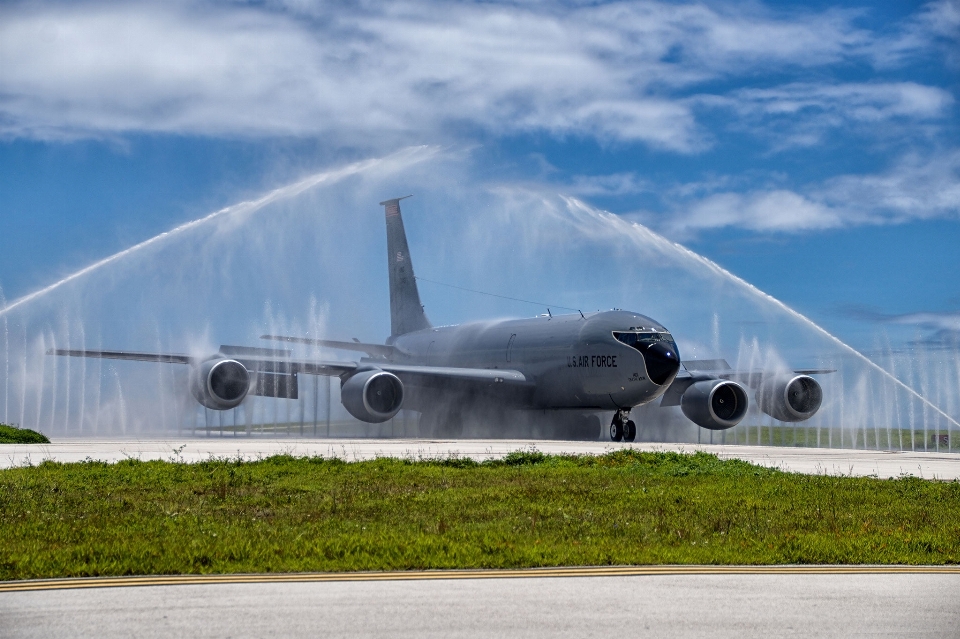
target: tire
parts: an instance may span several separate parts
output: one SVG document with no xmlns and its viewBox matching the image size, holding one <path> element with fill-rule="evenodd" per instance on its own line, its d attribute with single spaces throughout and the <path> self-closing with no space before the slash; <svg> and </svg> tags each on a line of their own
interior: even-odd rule
<svg viewBox="0 0 960 639">
<path fill-rule="evenodd" d="M 612 441 L 616 442 L 620 442 L 623 440 L 624 432 L 623 424 L 615 420 L 610 424 L 610 436 Z"/>
<path fill-rule="evenodd" d="M 635 422 L 629 419 L 624 426 L 624 432 L 623 437 L 624 441 L 629 442 L 633 442 L 636 437 L 637 431 Z"/>
</svg>

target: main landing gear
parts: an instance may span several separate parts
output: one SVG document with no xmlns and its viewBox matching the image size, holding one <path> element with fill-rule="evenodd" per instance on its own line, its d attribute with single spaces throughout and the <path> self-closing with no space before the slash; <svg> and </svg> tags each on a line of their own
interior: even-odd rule
<svg viewBox="0 0 960 639">
<path fill-rule="evenodd" d="M 637 432 L 636 425 L 633 421 L 628 419 L 630 409 L 620 409 L 615 413 L 610 426 L 610 436 L 612 441 L 618 442 L 623 441 L 630 442 L 634 442 Z"/>
</svg>

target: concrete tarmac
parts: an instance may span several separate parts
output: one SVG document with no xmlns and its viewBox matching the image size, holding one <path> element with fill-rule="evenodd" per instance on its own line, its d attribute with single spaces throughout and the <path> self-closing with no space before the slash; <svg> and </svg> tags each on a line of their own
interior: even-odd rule
<svg viewBox="0 0 960 639">
<path fill-rule="evenodd" d="M 440 579 L 393 581 L 231 583 L 0 592 L 0 635 L 7 638 L 114 637 L 421 637 L 724 637 L 960 637 L 960 573 L 936 574 L 691 574 L 631 576 Z"/>
<path fill-rule="evenodd" d="M 63 439 L 48 445 L 0 445 L 0 468 L 37 464 L 45 460 L 73 462 L 89 459 L 114 462 L 129 458 L 144 460 L 160 459 L 193 462 L 216 458 L 241 458 L 250 460 L 281 454 L 304 456 L 338 457 L 350 461 L 386 456 L 417 459 L 465 456 L 479 460 L 497 458 L 518 450 L 536 450 L 546 453 L 599 454 L 622 448 L 650 451 L 703 451 L 716 454 L 723 459 L 735 458 L 792 472 L 811 474 L 892 477 L 911 475 L 929 479 L 960 480 L 960 453 L 932 452 L 896 452 L 867 450 L 695 444 L 586 442 L 578 441 L 528 440 L 337 439 L 275 439 L 230 436 L 201 438 L 111 439 Z"/>
</svg>

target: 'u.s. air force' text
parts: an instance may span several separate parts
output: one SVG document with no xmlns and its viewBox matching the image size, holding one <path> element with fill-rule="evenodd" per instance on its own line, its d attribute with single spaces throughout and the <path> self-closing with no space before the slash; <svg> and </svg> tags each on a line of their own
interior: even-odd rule
<svg viewBox="0 0 960 639">
<path fill-rule="evenodd" d="M 567 356 L 567 367 L 618 368 L 616 355 L 582 355 L 578 356 Z"/>
</svg>

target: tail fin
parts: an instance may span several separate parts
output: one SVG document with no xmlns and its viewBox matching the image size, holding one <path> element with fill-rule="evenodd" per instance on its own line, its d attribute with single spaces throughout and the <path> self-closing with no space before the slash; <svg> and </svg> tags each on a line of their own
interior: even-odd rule
<svg viewBox="0 0 960 639">
<path fill-rule="evenodd" d="M 385 207 L 387 238 L 389 282 L 390 289 L 391 325 L 392 337 L 431 327 L 421 304 L 398 201 L 406 198 L 396 198 L 379 203 Z"/>
</svg>

